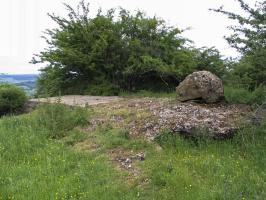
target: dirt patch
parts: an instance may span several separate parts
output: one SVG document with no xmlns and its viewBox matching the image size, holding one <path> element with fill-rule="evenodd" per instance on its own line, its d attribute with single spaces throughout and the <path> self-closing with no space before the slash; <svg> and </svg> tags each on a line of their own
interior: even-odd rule
<svg viewBox="0 0 266 200">
<path fill-rule="evenodd" d="M 68 96 L 55 97 L 43 98 L 33 99 L 29 100 L 29 102 L 34 103 L 54 103 L 59 102 L 67 105 L 74 106 L 79 106 L 84 107 L 88 105 L 95 105 L 113 102 L 116 101 L 122 100 L 123 98 L 115 96 L 95 96 L 77 95 L 66 95 Z"/>
<path fill-rule="evenodd" d="M 141 173 L 141 171 L 137 165 L 137 162 L 141 162 L 145 160 L 145 153 L 143 152 L 136 152 L 138 153 L 129 150 L 120 148 L 116 148 L 108 151 L 108 155 L 110 156 L 111 160 L 112 163 L 120 170 L 122 170 L 128 172 L 127 181 L 133 181 L 140 177 Z"/>
</svg>

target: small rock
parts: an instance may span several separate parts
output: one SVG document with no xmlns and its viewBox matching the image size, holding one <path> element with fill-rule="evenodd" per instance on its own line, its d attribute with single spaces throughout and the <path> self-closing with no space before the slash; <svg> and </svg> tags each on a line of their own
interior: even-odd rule
<svg viewBox="0 0 266 200">
<path fill-rule="evenodd" d="M 136 154 L 137 159 L 141 161 L 144 161 L 145 159 L 145 154 L 141 152 L 141 153 Z"/>
<path fill-rule="evenodd" d="M 132 163 L 131 159 L 127 158 L 126 157 L 125 163 Z"/>
</svg>

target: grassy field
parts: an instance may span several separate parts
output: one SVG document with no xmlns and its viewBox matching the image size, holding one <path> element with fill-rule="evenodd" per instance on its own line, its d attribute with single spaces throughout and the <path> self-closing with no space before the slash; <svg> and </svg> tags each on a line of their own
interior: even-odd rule
<svg viewBox="0 0 266 200">
<path fill-rule="evenodd" d="M 153 142 L 149 142 L 143 139 L 129 137 L 128 131 L 110 126 L 99 127 L 92 131 L 87 130 L 88 120 L 95 112 L 90 108 L 72 108 L 56 104 L 41 107 L 32 113 L 18 116 L 0 118 L 0 200 L 13 199 L 23 200 L 38 199 L 116 199 L 174 199 L 188 200 L 211 199 L 237 199 L 241 200 L 248 199 L 266 199 L 266 124 L 257 127 L 249 126 L 239 131 L 235 138 L 229 140 L 221 141 L 202 139 L 197 141 L 184 138 L 178 135 L 173 135 L 166 130 Z M 134 155 L 140 152 L 145 152 L 145 160 L 135 160 L 130 169 L 124 169 L 114 160 L 116 156 Z"/>
</svg>

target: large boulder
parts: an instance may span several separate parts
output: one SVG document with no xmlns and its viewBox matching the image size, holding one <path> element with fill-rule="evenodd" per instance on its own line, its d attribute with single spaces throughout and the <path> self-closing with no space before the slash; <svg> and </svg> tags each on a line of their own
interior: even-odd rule
<svg viewBox="0 0 266 200">
<path fill-rule="evenodd" d="M 197 71 L 187 76 L 184 81 L 182 81 L 176 89 L 176 91 L 181 101 L 193 100 L 197 100 L 199 99 L 203 100 L 207 103 L 214 103 L 224 99 L 224 91 L 222 82 L 220 78 L 208 71 Z"/>
</svg>

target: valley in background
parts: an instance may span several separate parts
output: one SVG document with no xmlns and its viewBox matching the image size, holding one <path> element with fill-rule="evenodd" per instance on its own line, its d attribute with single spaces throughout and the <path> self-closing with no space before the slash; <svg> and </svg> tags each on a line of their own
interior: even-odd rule
<svg viewBox="0 0 266 200">
<path fill-rule="evenodd" d="M 0 74 L 0 83 L 9 83 L 14 84 L 24 89 L 29 96 L 31 96 L 34 94 L 36 87 L 36 83 L 38 76 L 37 74 Z"/>
</svg>

